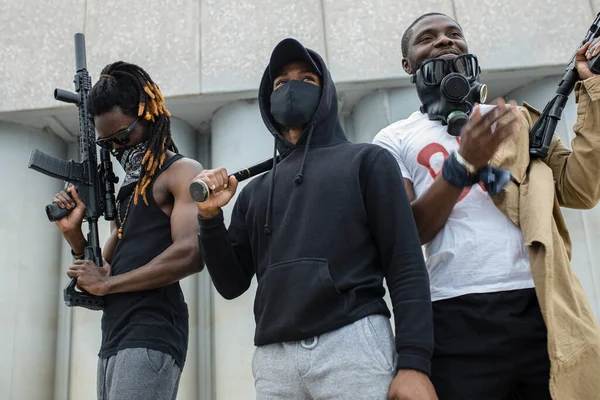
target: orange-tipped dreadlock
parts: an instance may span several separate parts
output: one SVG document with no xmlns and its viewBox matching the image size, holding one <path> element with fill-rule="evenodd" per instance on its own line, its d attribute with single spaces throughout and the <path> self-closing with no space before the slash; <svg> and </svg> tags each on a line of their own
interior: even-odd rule
<svg viewBox="0 0 600 400">
<path fill-rule="evenodd" d="M 149 123 L 149 146 L 143 158 L 141 174 L 134 191 L 134 204 L 138 203 L 138 197 L 142 196 L 144 203 L 148 205 L 146 191 L 156 173 L 163 164 L 167 150 L 178 152 L 177 148 L 173 142 L 170 129 L 170 114 L 164 105 L 164 98 L 159 88 L 142 68 L 136 65 L 119 61 L 107 66 L 102 70 L 100 79 L 89 93 L 89 109 L 93 117 L 112 110 L 117 107 L 124 113 L 131 116 L 144 118 Z"/>
</svg>

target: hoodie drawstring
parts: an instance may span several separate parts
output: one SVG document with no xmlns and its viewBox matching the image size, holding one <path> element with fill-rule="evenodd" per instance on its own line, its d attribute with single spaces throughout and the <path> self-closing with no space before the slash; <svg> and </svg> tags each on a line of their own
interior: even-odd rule
<svg viewBox="0 0 600 400">
<path fill-rule="evenodd" d="M 305 147 L 305 148 L 300 168 L 298 174 L 294 177 L 294 182 L 297 186 L 303 183 L 303 173 L 306 159 L 310 144 L 313 132 L 314 132 L 314 125 L 311 125 L 309 129 L 309 133 Z"/>
<path fill-rule="evenodd" d="M 266 220 L 264 227 L 264 232 L 266 236 L 270 236 L 272 233 L 271 221 L 272 223 L 272 201 L 274 193 L 274 185 L 277 160 L 277 139 L 274 139 L 273 160 L 273 166 L 271 172 L 271 178 L 269 186 Z M 309 132 L 300 168 L 298 173 L 294 179 L 294 183 L 299 186 L 303 181 L 303 173 L 307 155 L 314 130 L 314 126 L 310 125 Z"/>
<path fill-rule="evenodd" d="M 272 232 L 271 224 L 272 214 L 272 201 L 274 189 L 274 183 L 277 161 L 277 139 L 274 139 L 273 160 L 273 166 L 271 172 L 271 178 L 269 188 L 267 207 L 266 222 L 264 226 L 264 232 L 266 236 L 270 236 Z"/>
</svg>

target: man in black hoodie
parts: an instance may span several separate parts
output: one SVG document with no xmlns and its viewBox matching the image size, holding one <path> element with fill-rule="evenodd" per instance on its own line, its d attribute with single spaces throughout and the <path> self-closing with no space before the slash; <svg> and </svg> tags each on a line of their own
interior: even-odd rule
<svg viewBox="0 0 600 400">
<path fill-rule="evenodd" d="M 198 203 L 199 243 L 215 287 L 227 299 L 237 298 L 249 288 L 253 275 L 257 274 L 258 286 L 254 308 L 256 325 L 253 365 L 257 398 L 298 399 L 386 399 L 437 399 L 428 377 L 432 350 L 432 315 L 428 277 L 414 221 L 398 166 L 389 152 L 371 144 L 351 144 L 346 138 L 338 118 L 336 90 L 322 57 L 293 39 L 285 39 L 276 46 L 260 84 L 259 101 L 263 120 L 275 139 L 272 170 L 250 182 L 241 192 L 234 207 L 229 228 L 224 227 L 222 208 L 230 201 L 239 183 L 222 168 L 204 171 L 195 178 L 205 182 L 212 192 L 206 201 Z M 384 301 L 384 276 L 390 291 L 396 326 L 395 344 L 389 319 L 390 313 Z"/>
</svg>

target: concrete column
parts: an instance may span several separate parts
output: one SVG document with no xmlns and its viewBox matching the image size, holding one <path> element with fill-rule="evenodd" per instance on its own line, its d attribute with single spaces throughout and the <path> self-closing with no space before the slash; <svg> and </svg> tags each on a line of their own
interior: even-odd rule
<svg viewBox="0 0 600 400">
<path fill-rule="evenodd" d="M 215 389 L 214 372 L 215 368 L 214 345 L 213 312 L 213 293 L 212 284 L 209 273 L 205 268 L 198 276 L 197 280 L 198 302 L 197 312 L 198 330 L 198 365 L 197 386 L 198 400 L 211 400 L 215 399 Z M 197 136 L 197 160 L 202 164 L 205 169 L 211 168 L 211 135 L 206 132 Z"/>
<path fill-rule="evenodd" d="M 590 210 L 562 209 L 572 239 L 572 266 L 579 278 L 587 294 L 596 317 L 600 319 L 600 248 L 596 245 L 597 239 L 600 235 L 600 206 Z M 546 104 L 553 96 L 562 76 L 553 76 L 536 81 L 504 96 L 508 99 L 514 99 L 519 103 L 525 101 L 542 111 Z M 572 94 L 563 112 L 562 117 L 557 126 L 556 131 L 565 145 L 571 149 L 570 143 L 575 136 L 572 129 L 577 117 L 577 105 Z"/>
<path fill-rule="evenodd" d="M 356 143 L 371 143 L 374 136 L 378 133 L 381 128 L 390 124 L 391 118 L 389 111 L 390 106 L 389 101 L 389 91 L 385 90 L 378 90 L 373 93 L 364 96 L 356 105 L 353 109 L 351 115 L 354 137 L 353 138 Z"/>
<path fill-rule="evenodd" d="M 340 115 L 339 120 L 340 118 L 340 123 L 345 134 L 349 141 L 354 142 L 355 142 L 354 137 L 354 133 L 352 116 L 350 115 Z"/>
<path fill-rule="evenodd" d="M 409 87 L 389 90 L 379 90 L 364 97 L 354 108 L 352 112 L 352 123 L 355 142 L 363 142 L 370 143 L 378 132 L 383 128 L 397 121 L 407 117 L 413 112 L 418 110 L 420 104 L 414 86 Z"/>
<path fill-rule="evenodd" d="M 54 225 L 47 219 L 44 208 L 61 185 L 60 181 L 27 168 L 32 150 L 37 148 L 53 156 L 63 158 L 66 152 L 66 147 L 63 141 L 52 134 L 23 126 L 0 122 L 0 179 L 3 189 L 3 204 L 0 210 L 0 272 L 3 278 L 0 285 L 0 355 L 0 397 L 10 400 L 33 399 L 52 399 L 54 387 L 54 373 L 56 350 L 57 309 L 60 251 L 60 235 Z"/>
<path fill-rule="evenodd" d="M 199 371 L 198 370 L 198 307 L 204 306 L 198 302 L 198 273 L 183 279 L 180 283 L 189 312 L 189 336 L 188 349 L 186 360 L 179 387 L 177 400 L 198 400 L 198 388 L 197 383 Z M 180 153 L 189 158 L 196 159 L 197 149 L 197 134 L 195 130 L 185 122 L 177 118 L 171 117 L 171 130 L 174 142 L 177 146 Z"/>
<path fill-rule="evenodd" d="M 59 284 L 56 289 L 58 294 L 57 299 L 58 319 L 56 349 L 56 357 L 54 399 L 68 399 L 69 394 L 70 382 L 71 348 L 72 316 L 72 308 L 65 305 L 62 292 L 71 279 L 65 274 L 72 261 L 69 244 L 61 237 L 61 248 L 60 264 L 58 271 Z M 79 160 L 78 148 L 76 143 L 70 143 L 67 150 L 66 159 Z"/>
<path fill-rule="evenodd" d="M 256 280 L 254 279 L 250 289 L 237 299 L 230 301 L 224 300 L 218 293 L 214 293 L 213 309 L 215 377 L 215 400 L 240 399 L 253 399 L 255 395 L 254 382 L 251 370 L 251 360 L 254 349 L 253 340 L 255 325 L 253 311 L 253 306 L 256 289 Z M 217 111 L 212 120 L 212 167 L 225 167 L 230 172 L 250 166 L 271 156 L 273 147 L 273 137 L 263 125 L 256 101 L 239 101 L 227 105 Z M 235 198 L 223 209 L 228 224 Z M 238 194 L 246 183 L 242 182 L 238 188 Z"/>
</svg>

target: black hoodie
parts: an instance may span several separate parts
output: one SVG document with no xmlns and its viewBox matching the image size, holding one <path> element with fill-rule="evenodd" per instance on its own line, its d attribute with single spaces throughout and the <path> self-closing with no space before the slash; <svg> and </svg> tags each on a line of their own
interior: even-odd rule
<svg viewBox="0 0 600 400">
<path fill-rule="evenodd" d="M 281 159 L 271 171 L 255 178 L 243 188 L 234 206 L 229 229 L 224 226 L 222 213 L 213 219 L 200 219 L 199 242 L 206 265 L 216 288 L 224 298 L 233 299 L 244 293 L 250 285 L 253 275 L 257 274 L 258 284 L 254 307 L 256 326 L 255 345 L 303 340 L 337 329 L 372 314 L 391 315 L 383 299 L 385 292 L 383 281 L 385 276 L 393 306 L 399 369 L 416 369 L 429 374 L 433 343 L 433 332 L 429 280 L 412 212 L 398 164 L 387 150 L 373 144 L 351 144 L 339 124 L 336 89 L 320 55 L 308 50 L 323 72 L 321 98 L 318 108 L 295 146 L 282 137 L 277 123 L 270 114 L 270 97 L 273 85 L 267 67 L 260 86 L 259 103 L 263 120 L 273 136 Z"/>
</svg>

